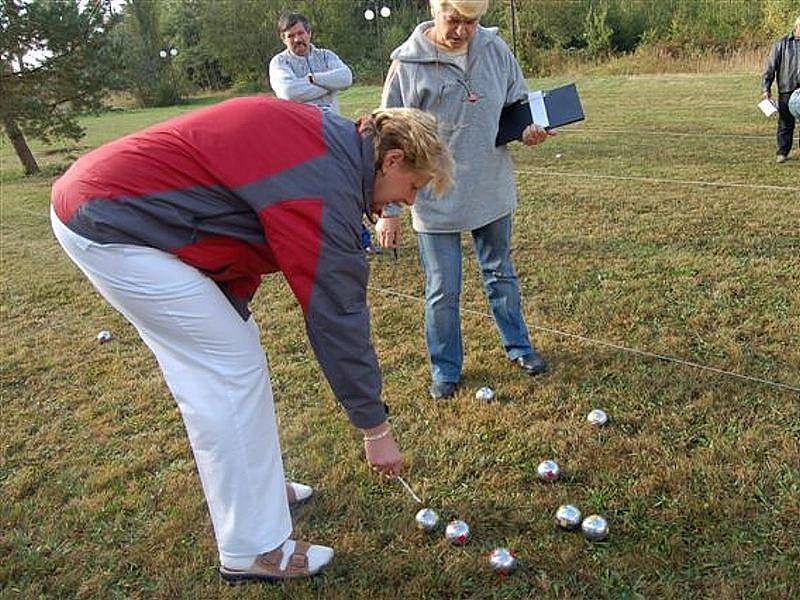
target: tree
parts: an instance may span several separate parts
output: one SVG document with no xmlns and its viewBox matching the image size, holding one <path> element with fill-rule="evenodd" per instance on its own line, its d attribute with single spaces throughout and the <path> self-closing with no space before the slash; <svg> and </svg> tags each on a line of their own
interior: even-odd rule
<svg viewBox="0 0 800 600">
<path fill-rule="evenodd" d="M 187 82 L 196 88 L 208 90 L 220 90 L 230 87 L 232 82 L 230 76 L 222 67 L 219 60 L 202 34 L 201 11 L 204 0 L 184 0 L 165 3 L 161 21 L 164 35 L 179 51 L 173 65 Z"/>
<path fill-rule="evenodd" d="M 283 0 L 268 2 L 216 2 L 205 0 L 198 4 L 197 10 L 199 17 L 200 34 L 209 50 L 218 59 L 222 69 L 229 74 L 236 84 L 251 83 L 264 88 L 267 62 L 282 46 L 276 30 L 277 20 L 284 9 Z M 301 7 L 295 8 L 301 12 Z"/>
<path fill-rule="evenodd" d="M 599 7 L 592 5 L 586 15 L 584 22 L 584 31 L 583 36 L 586 42 L 587 48 L 589 55 L 596 58 L 610 52 L 613 32 L 607 21 L 608 15 L 608 6 L 602 3 Z"/>
<path fill-rule="evenodd" d="M 114 38 L 120 48 L 120 56 L 122 67 L 120 74 L 126 89 L 132 92 L 139 104 L 145 107 L 174 105 L 181 100 L 179 77 L 175 64 L 177 55 L 185 48 L 179 48 L 174 39 L 167 35 L 162 26 L 162 19 L 165 7 L 168 3 L 157 0 L 127 0 L 124 9 L 122 24 L 114 31 Z"/>
<path fill-rule="evenodd" d="M 103 93 L 114 79 L 115 64 L 114 53 L 108 45 L 108 33 L 116 21 L 108 2 L 99 0 L 83 3 L 52 0 L 4 0 L 0 14 L 0 120 L 28 176 L 38 172 L 39 168 L 25 136 L 48 142 L 53 138 L 78 140 L 85 134 L 76 117 L 80 112 L 100 109 Z"/>
</svg>

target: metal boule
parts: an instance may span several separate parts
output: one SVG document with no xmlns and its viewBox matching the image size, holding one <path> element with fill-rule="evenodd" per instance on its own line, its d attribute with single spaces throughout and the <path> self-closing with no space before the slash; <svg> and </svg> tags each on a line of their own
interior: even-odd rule
<svg viewBox="0 0 800 600">
<path fill-rule="evenodd" d="M 598 515 L 590 515 L 583 520 L 581 527 L 584 537 L 589 540 L 594 541 L 600 541 L 606 538 L 609 533 L 609 527 L 606 519 Z"/>
<path fill-rule="evenodd" d="M 557 480 L 561 474 L 560 468 L 556 462 L 552 460 L 545 460 L 538 465 L 537 470 L 538 477 L 543 481 L 550 482 Z"/>
<path fill-rule="evenodd" d="M 607 424 L 608 420 L 608 416 L 606 412 L 600 409 L 594 409 L 588 413 L 587 417 L 587 421 L 590 425 L 599 427 Z"/>
<path fill-rule="evenodd" d="M 470 536 L 470 529 L 466 522 L 459 520 L 452 520 L 447 526 L 445 532 L 446 539 L 453 545 L 463 545 L 467 543 Z"/>
<path fill-rule="evenodd" d="M 517 558 L 510 549 L 500 547 L 493 550 L 490 554 L 489 561 L 492 568 L 496 573 L 503 575 L 511 573 L 517 567 Z"/>
<path fill-rule="evenodd" d="M 490 401 L 494 400 L 495 396 L 495 392 L 489 387 L 484 386 L 480 388 L 476 391 L 475 398 L 480 401 Z"/>
<path fill-rule="evenodd" d="M 438 514 L 433 510 L 429 508 L 423 508 L 417 512 L 415 519 L 418 528 L 424 531 L 429 532 L 433 531 L 437 526 L 439 519 Z"/>
<path fill-rule="evenodd" d="M 557 509 L 555 518 L 558 526 L 563 529 L 571 531 L 578 529 L 581 525 L 581 520 L 582 516 L 580 510 L 573 505 L 566 504 L 568 505 L 562 505 Z"/>
<path fill-rule="evenodd" d="M 97 340 L 102 344 L 109 342 L 113 337 L 110 331 L 105 330 L 101 330 L 97 335 Z"/>
</svg>

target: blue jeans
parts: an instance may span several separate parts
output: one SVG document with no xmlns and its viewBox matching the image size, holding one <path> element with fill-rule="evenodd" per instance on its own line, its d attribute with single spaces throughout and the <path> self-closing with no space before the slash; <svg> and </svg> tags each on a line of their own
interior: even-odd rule
<svg viewBox="0 0 800 600">
<path fill-rule="evenodd" d="M 425 336 L 431 364 L 433 382 L 459 382 L 463 364 L 463 349 L 460 322 L 460 297 L 462 277 L 461 233 L 418 233 L 417 237 L 422 265 L 426 276 Z M 510 257 L 511 215 L 507 215 L 487 225 L 472 231 L 473 243 L 481 272 L 488 301 L 507 356 L 512 360 L 530 353 L 532 348 L 527 328 L 523 320 L 518 280 Z"/>
</svg>

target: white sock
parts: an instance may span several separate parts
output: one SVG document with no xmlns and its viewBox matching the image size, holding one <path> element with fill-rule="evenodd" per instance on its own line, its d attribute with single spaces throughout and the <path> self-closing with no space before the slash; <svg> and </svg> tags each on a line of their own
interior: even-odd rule
<svg viewBox="0 0 800 600">
<path fill-rule="evenodd" d="M 314 574 L 327 564 L 333 558 L 334 552 L 332 548 L 326 546 L 316 545 L 311 545 L 307 552 L 308 562 L 308 568 L 310 573 Z M 283 554 L 282 561 L 280 567 L 281 570 L 286 570 L 289 559 L 295 548 L 295 541 L 291 539 L 287 539 L 282 546 Z"/>
<path fill-rule="evenodd" d="M 257 556 L 246 556 L 242 557 L 229 557 L 223 561 L 221 558 L 222 565 L 226 568 L 236 570 L 247 570 L 252 566 Z"/>
<path fill-rule="evenodd" d="M 291 486 L 295 494 L 295 496 L 298 502 L 305 500 L 310 497 L 313 493 L 313 488 L 307 485 L 301 483 L 293 482 L 287 482 L 287 485 Z"/>
<path fill-rule="evenodd" d="M 285 570 L 287 567 L 289 559 L 295 548 L 295 541 L 291 539 L 287 539 L 282 546 L 283 555 L 281 563 L 279 567 L 281 570 Z"/>
</svg>

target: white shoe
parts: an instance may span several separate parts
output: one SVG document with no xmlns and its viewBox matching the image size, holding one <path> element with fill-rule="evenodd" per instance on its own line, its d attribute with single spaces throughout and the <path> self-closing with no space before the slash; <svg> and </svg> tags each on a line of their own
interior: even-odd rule
<svg viewBox="0 0 800 600">
<path fill-rule="evenodd" d="M 290 506 L 302 503 L 308 500 L 313 494 L 313 488 L 309 486 L 300 483 L 287 481 L 286 484 L 286 488 L 287 498 Z"/>
</svg>

